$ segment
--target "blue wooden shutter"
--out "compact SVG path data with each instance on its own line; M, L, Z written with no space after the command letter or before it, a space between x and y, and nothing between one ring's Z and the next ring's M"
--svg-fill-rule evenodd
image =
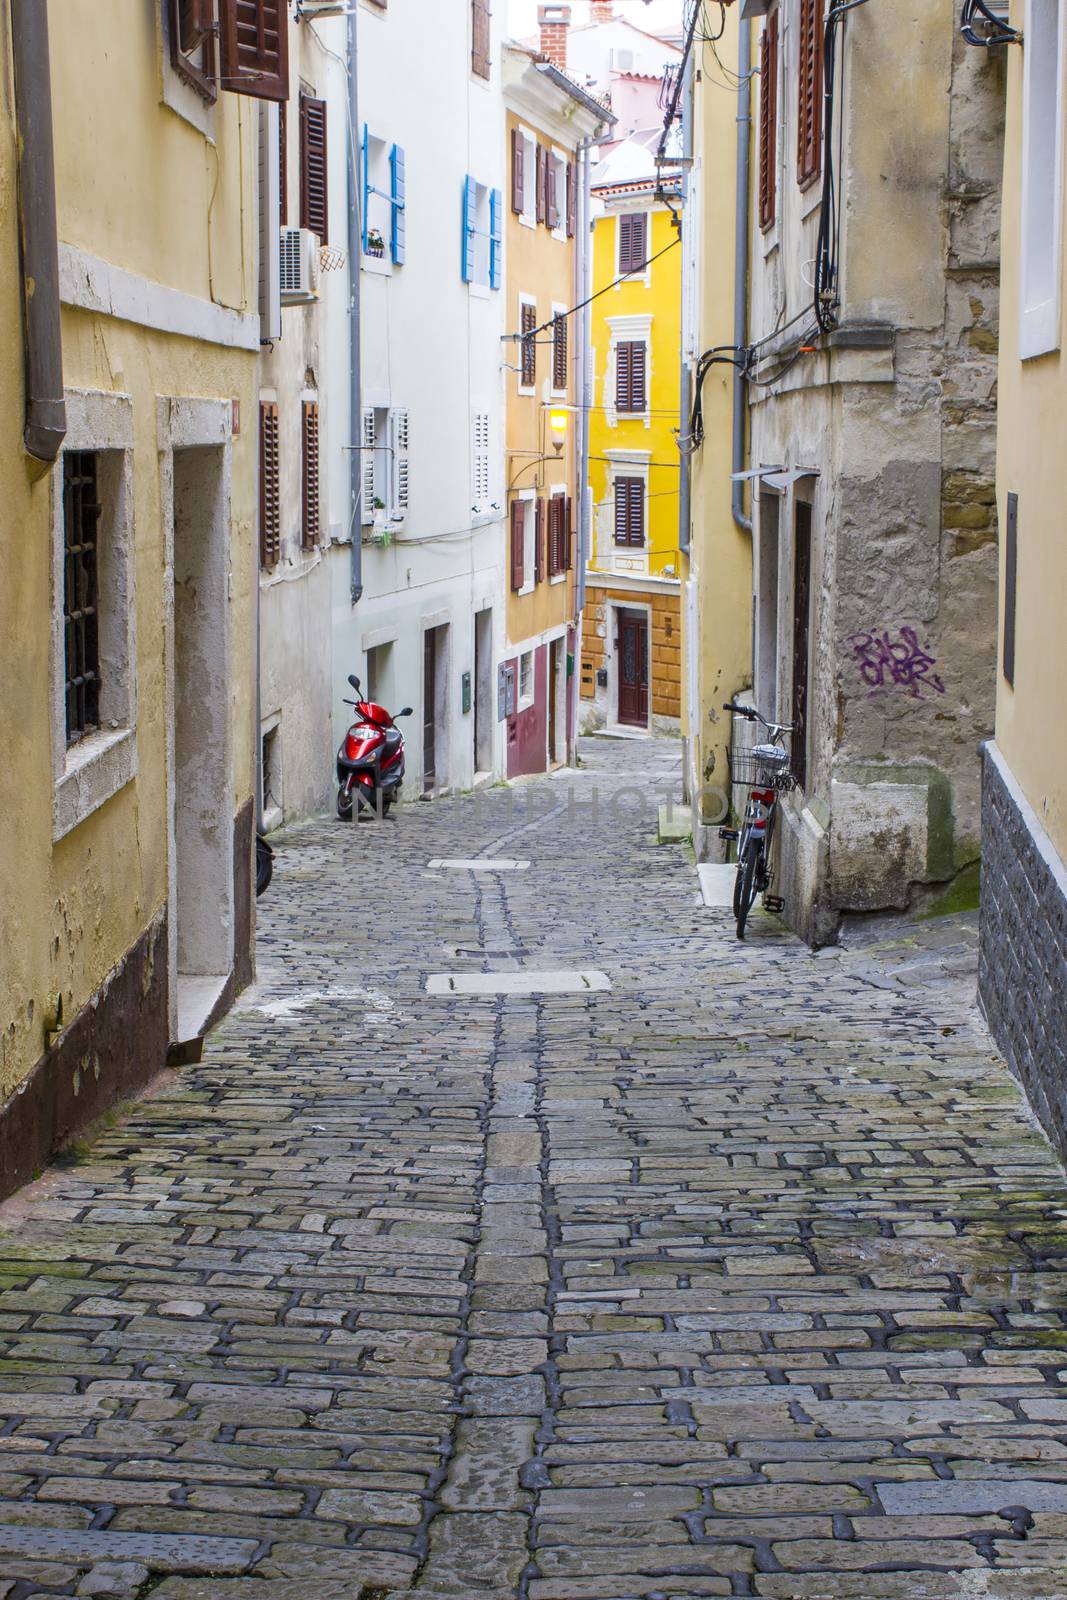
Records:
M502 275L501 268L502 246L502 219L503 197L500 189L492 189L490 196L490 287L495 290L501 287Z
M366 122L363 126L361 155L362 173L361 196L362 252L366 255L368 248L368 209L370 188L369 181L369 129Z
M470 175L466 175L464 181L463 199L462 258L462 275L464 283L474 282L475 267L476 203L476 185Z
M399 265L404 263L406 256L406 162L403 148L394 143L391 153L391 256L394 264Z

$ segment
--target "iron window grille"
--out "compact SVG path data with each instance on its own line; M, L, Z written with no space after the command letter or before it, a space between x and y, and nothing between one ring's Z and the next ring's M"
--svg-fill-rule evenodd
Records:
M97 460L95 452L71 452L64 455L64 626L66 739L69 746L100 726L99 553L99 524L101 512L98 489Z

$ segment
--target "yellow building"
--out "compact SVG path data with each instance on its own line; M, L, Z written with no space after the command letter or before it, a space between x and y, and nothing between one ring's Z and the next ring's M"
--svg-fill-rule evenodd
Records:
M980 996L995 1037L1026 1088L1031 1103L1062 1152L1067 1150L1067 1113L1063 1095L1067 1064L1067 723L1067 629L1067 561L1060 476L1067 397L1067 182L1065 178L1067 18L1061 5L1012 2L1009 25L1024 35L999 52L1007 67L1007 105L1002 217L997 492L1000 533L1000 613L995 738L984 745Z
M524 46L507 46L504 85L510 180L505 237L505 275L508 339L506 452L509 534L505 647L501 664L501 710L506 722L506 773L509 778L546 770L569 759L575 730L574 663L577 621L576 523L579 513L581 419L576 405L581 333L573 311L582 297L586 143L611 114L550 61Z
M692 277L683 340L690 414L682 423L688 494L689 549L682 553L684 668L683 717L686 792L691 804L695 841L700 857L723 858L718 832L730 794L727 754L731 720L722 710L723 703L752 686L752 543L749 499L743 486L731 484L731 472L742 465L747 401L734 367L726 361L701 362L703 354L732 344L739 305L741 338L744 329L745 275L737 282L734 172L738 131L750 109L752 90L743 75L739 91L727 88L710 44L698 44L687 92L691 95L692 165L688 172L685 214L686 273ZM740 34L736 7L727 12L724 37L715 47L722 62L738 62ZM747 50L750 23L742 23Z
M589 470L593 507L593 532L583 630L581 686L583 725L678 731L680 716L681 646L679 603L679 454L675 437L679 413L682 254L677 226L679 179L666 180L671 207L655 197L655 178L635 176L593 184L594 221L592 333L592 400L589 416ZM642 145L637 164L647 172L650 158Z
M251 977L255 770L256 374L260 335L254 200L258 106L232 89L280 94L286 62L248 55L237 34L235 0L218 0L220 33L193 34L190 8L94 0L3 0L0 21L15 79L0 133L0 317L5 407L0 443L5 489L0 637L6 732L0 778L4 833L0 868L0 1189L11 1190L76 1129L196 1043L207 1023ZM25 313L21 318L16 166L26 268ZM260 0L273 15L283 0Z

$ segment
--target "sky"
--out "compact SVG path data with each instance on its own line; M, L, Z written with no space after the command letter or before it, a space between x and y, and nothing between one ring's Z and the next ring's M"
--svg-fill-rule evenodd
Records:
M653 0L647 5L644 0L615 0L616 12L640 27L654 33L661 24L678 23L683 7L683 0ZM538 0L505 0L509 32L517 38L536 34ZM573 20L576 24L586 20L588 9L587 0L571 0Z

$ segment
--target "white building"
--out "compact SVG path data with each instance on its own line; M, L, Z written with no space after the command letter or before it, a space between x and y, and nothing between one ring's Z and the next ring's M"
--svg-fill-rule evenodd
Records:
M352 418L346 339L326 354L329 504L350 507L348 451L359 452L359 504L331 549L334 745L348 723L346 673L359 673L368 696L394 710L410 704L416 715L404 725L407 751L406 799L470 787L478 774L499 772L503 753L496 704L496 663L503 646L504 487L503 480L503 241L504 129L501 84L501 6L491 19L487 0L435 7L432 28L421 8L358 0L358 106L350 135L359 158L358 245L360 260L360 416ZM350 107L342 77L327 110L342 140Z

